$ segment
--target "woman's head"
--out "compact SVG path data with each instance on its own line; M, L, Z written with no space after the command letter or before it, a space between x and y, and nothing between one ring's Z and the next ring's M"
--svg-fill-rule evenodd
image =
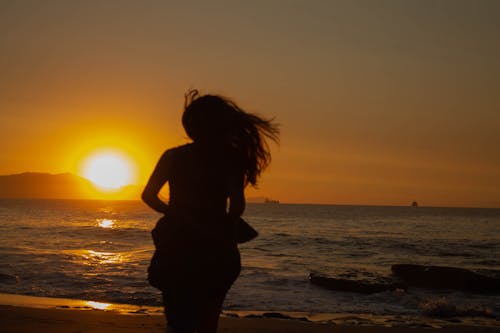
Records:
M265 138L278 142L279 138L279 127L271 120L267 120L243 110L234 102L227 98L216 95L200 95L197 90L190 90L185 95L185 104L182 123L187 134L193 141L224 145L232 147L239 155L244 167L246 183L256 185L258 176L267 167L271 160L270 150Z
M185 130L189 137L194 141L220 141L230 136L231 129L235 121L235 111L231 101L219 96L209 95L199 95L198 90L190 90L185 96L185 106L182 121Z

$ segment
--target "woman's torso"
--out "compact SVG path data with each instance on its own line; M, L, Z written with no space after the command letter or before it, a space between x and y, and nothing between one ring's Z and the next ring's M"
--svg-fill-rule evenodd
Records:
M182 238L196 242L232 242L234 237L234 226L228 218L226 210L231 176L238 172L234 155L222 149L210 149L210 147L192 143L168 150L167 170L170 197L169 201L169 213L166 220L171 224L173 233Z

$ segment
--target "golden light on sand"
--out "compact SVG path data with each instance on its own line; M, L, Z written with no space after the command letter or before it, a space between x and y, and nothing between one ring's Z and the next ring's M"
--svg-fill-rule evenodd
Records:
M103 189L111 189L109 190L117 189L125 185L131 184L133 179L132 164L126 156L118 152L112 151L103 151L92 154L84 161L82 169L83 176L91 181L96 185Z
M95 309L102 310L104 310L111 306L111 304L110 303L106 303L91 301L85 301L86 305L91 307Z

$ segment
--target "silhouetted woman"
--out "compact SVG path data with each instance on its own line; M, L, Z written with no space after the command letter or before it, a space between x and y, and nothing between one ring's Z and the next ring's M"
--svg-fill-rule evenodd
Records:
M266 138L277 141L279 133L277 125L270 121L244 111L228 98L212 95L201 95L194 89L185 94L185 105L182 121L185 131L194 142L168 150L160 158L143 192L142 199L153 209L165 215L157 224L152 233L156 249L148 271L150 283L162 291L168 325L167 332L215 332L225 295L240 273L240 257L235 236L237 223L245 208L244 188L248 184L255 185L260 174L270 162L271 157ZM158 192L168 181L170 196L168 204L159 199Z

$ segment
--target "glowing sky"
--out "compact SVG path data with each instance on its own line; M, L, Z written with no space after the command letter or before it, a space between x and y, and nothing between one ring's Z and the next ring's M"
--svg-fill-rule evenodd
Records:
M137 164L139 183L144 183L155 162L164 149L187 141L180 124L183 93L194 86L206 92L227 94L249 110L276 117L282 125L281 147L274 150L273 164L262 180L260 189L248 194L267 196L289 202L356 204L408 204L415 199L423 205L500 206L500 18L500 1L291 1L0 1L0 175L28 171L77 173L82 160L95 149L110 147L124 152Z

